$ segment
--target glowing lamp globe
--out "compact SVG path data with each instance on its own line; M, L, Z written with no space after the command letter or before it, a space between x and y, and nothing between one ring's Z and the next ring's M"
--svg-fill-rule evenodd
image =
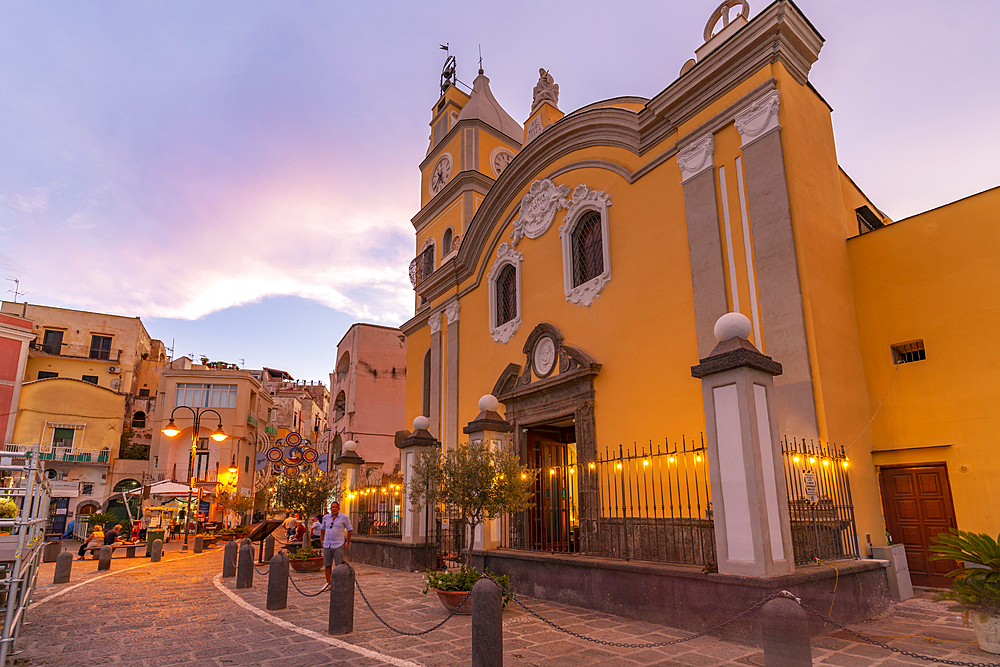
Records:
M348 452L354 452L357 448L357 444L354 440L349 440L344 442L342 447L343 451Z
M430 424L430 420L425 416L417 416L413 421L413 426L414 430L427 430Z
M499 406L499 402L497 398L490 394L488 394L481 397L478 404L480 411L495 412Z

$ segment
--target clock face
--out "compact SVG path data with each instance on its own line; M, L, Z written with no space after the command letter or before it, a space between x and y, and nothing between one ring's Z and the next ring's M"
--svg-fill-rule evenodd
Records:
M444 153L435 164L432 170L430 178L429 189L431 195L436 195L446 185L450 178L452 170L452 161L450 155Z
M492 160L492 166L495 176L499 177L504 170L514 157L512 152L503 149L499 149L494 152Z

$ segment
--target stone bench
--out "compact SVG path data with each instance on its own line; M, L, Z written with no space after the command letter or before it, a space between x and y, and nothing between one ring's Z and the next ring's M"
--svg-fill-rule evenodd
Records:
M114 551L120 549L126 549L126 558L134 558L135 556L136 549L141 547L145 549L145 544L140 544L117 544L109 545L112 549L112 557L114 557ZM90 552L92 557L96 560L99 556L100 549L105 545L101 546L89 546L84 549L84 553Z

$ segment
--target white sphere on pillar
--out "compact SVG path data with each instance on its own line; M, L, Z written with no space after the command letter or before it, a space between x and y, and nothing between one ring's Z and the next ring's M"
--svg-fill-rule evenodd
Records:
M499 402L497 398L490 394L488 394L481 397L478 403L479 411L490 411L495 412L499 406Z
M714 333L717 340L721 342L735 338L749 339L752 329L751 321L745 315L735 312L728 312L718 319L714 327Z
M420 415L416 417L413 421L413 426L414 430L427 430L430 424L430 420L425 416Z
M343 451L348 452L354 452L357 448L357 444L354 440L349 440L344 442L342 447Z

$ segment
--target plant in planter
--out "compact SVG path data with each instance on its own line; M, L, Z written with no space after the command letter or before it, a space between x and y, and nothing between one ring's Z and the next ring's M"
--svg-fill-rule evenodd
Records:
M463 566L458 572L436 572L428 569L425 574L425 586L422 592L426 595L430 590L434 590L445 608L450 612L460 607L458 614L463 615L468 615L472 613L472 601L466 602L466 598L475 584L483 575L473 568L467 569ZM485 574L496 580L502 587L503 600L502 605L504 609L512 597L509 593L510 583L508 575L496 576L487 569Z
M290 512L298 512L307 517L325 514L330 503L339 499L341 490L341 478L339 472L330 472L310 473L291 478L283 476L273 485L272 499L277 507Z
M309 546L304 546L289 553L289 561L293 569L298 572L315 572L320 571L323 567L323 556Z
M457 513L470 539L465 559L465 569L470 571L476 528L482 523L505 514L524 511L532 505L531 488L535 480L535 472L521 466L519 453L511 445L501 445L478 441L462 445L444 454L439 451L424 451L414 465L409 497L412 503L418 507L441 504Z
M934 599L954 603L948 610L963 611L971 620L980 648L986 652L1000 654L1000 542L987 534L955 530L935 536L931 546L932 560L956 560L961 565L947 575L953 579L951 590L938 594Z

